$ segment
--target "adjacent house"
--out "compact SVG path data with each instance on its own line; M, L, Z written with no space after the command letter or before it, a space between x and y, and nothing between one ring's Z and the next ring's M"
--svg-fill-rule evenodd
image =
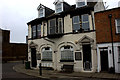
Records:
M55 11L41 4L39 5L37 9L38 11L38 18L35 19L27 23L28 25L28 61L32 62L31 63L31 67L34 68L38 67L41 62L42 66L42 67L51 68L55 69L53 70L61 71L65 68L69 68L74 71L77 72L96 72L98 67L97 55L96 38L95 25L94 16L94 12L104 10L104 7L103 2L87 2L86 0L82 0L82 2L79 0L77 0L75 5L69 5L68 3L61 0L56 0L54 3L55 7Z
M1 29L0 32L0 36L1 40L0 38L1 44L0 48L2 49L1 54L2 52L2 60L3 62L10 61L11 61L26 60L27 52L28 48L27 50L28 45L24 43L10 43L10 31L9 30L5 30Z
M98 61L97 59L98 63L98 72L103 71L108 71L110 69L115 68L115 72L118 73L120 73L120 7L116 8L115 8L103 11L97 12L95 14L95 19L96 33L97 49Z

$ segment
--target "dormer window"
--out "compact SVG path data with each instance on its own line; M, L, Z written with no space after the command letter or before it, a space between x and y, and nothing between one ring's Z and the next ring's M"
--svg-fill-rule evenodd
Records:
M77 8L82 7L87 5L87 0L77 0L76 2L76 6Z
M40 18L45 17L45 9L44 8L40 8L38 11L38 17Z
M55 12L58 13L62 12L63 10L63 3L57 3L55 6Z

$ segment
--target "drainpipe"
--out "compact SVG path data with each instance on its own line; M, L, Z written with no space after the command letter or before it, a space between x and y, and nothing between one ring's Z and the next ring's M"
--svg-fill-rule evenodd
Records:
M113 44L114 46L113 41L113 34L112 27L112 23L111 18L112 20L112 14L109 14L108 17L110 21L110 26L111 32L111 36L112 48L113 60L113 68L115 73L115 67L114 54L114 48Z

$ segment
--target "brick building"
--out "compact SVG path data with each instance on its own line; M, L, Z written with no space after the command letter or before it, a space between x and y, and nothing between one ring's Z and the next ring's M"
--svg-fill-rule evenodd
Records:
M8 30L2 30L1 28L0 32L1 30L0 36L1 34L1 38L2 44L1 42L2 48L2 61L9 61L22 60L26 60L27 52L27 44L19 43L10 43L10 31Z
M107 71L113 68L115 68L115 72L118 73L120 73L120 6L119 8L115 8L103 11L97 12L95 14L95 18L96 34L97 47L98 61L98 72L101 71Z

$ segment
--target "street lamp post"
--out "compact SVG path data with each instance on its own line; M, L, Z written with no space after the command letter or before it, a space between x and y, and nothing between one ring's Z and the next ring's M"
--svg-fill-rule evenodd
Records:
M109 14L108 17L110 21L110 25L111 33L111 38L112 48L113 60L113 67L115 73L115 67L114 54L114 49L113 38L113 34L112 27L112 23L111 18L112 20L112 14Z

